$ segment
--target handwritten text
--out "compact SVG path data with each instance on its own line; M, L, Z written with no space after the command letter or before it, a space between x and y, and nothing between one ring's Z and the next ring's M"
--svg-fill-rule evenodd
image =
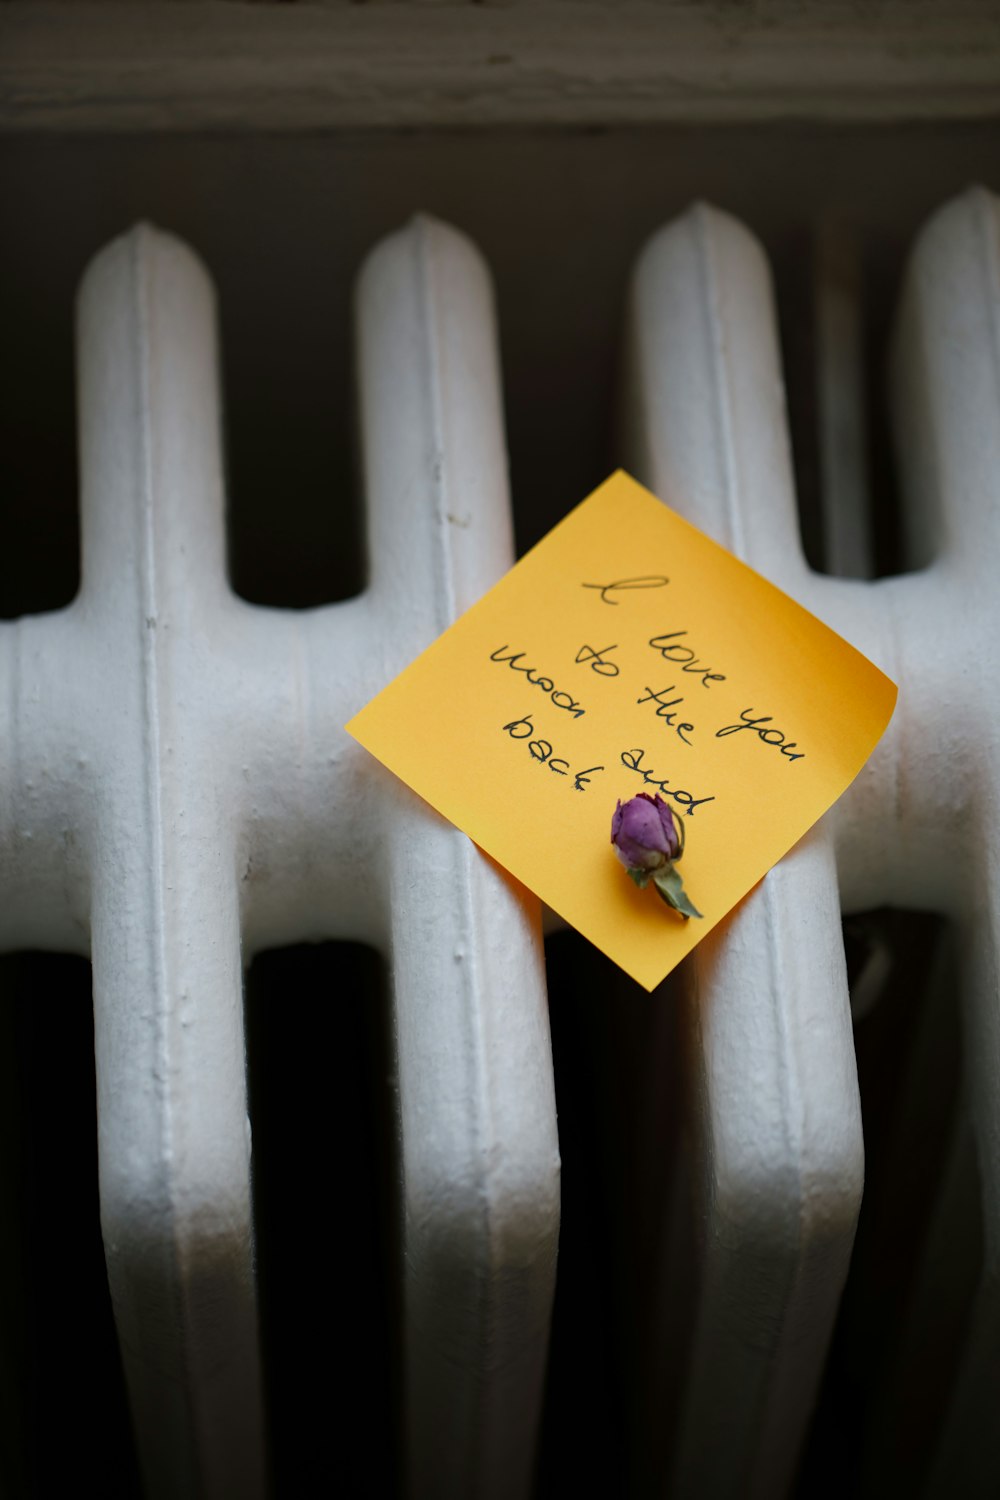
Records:
M592 670L599 675L607 677L616 677L620 674L618 665L608 659L609 653L618 649L616 644L597 649L585 643L577 653L575 660L576 664L589 664Z
M795 740L786 743L784 733L776 728L764 728L760 726L772 724L773 720L771 715L760 716L756 718L750 717L755 712L751 707L741 711L740 718L741 722L728 726L717 731L716 738L723 738L746 729L755 732L763 743L778 748L781 754L791 762L805 757L805 752L797 752Z
M521 651L505 655L508 649L506 644L490 653L490 660L502 664L506 663L513 671L524 673L527 681L549 695L554 706L570 713L575 718L581 718L585 713L585 709L568 694L555 688L554 681L543 674L539 674L535 668L526 666L520 664L525 653Z
M528 752L534 760L559 776L573 775L573 789L583 791L593 775L605 768L601 765L592 766L582 771L572 772L569 762L564 758L555 755L552 743L538 734L530 714L502 726L504 731L511 739L527 741Z
M614 606L619 605L619 600L608 597L611 593L636 589L658 588L668 585L669 580L666 576L652 575L638 577L620 580L607 584L585 583L581 587L600 591L601 600L606 604Z
M669 778L660 778L655 771L646 769L643 764L645 753L644 748L635 748L621 753L620 759L623 765L642 777L644 784L655 787L666 796L671 798L686 810L688 816L694 816L698 807L715 800L714 796L696 798L687 790L672 787Z
M639 705L649 702L657 703L656 716L664 721L665 727L674 729L679 738L687 745L691 744L688 734L694 731L694 725L689 722L675 723L677 715L674 711L676 706L684 702L683 695L668 699L667 694L674 693L676 688L672 685L657 692L646 686L645 695L636 700Z
M681 667L682 672L702 676L702 685L707 688L711 682L721 682L726 680L725 675L713 671L708 667L702 665L693 649L676 638L687 635L687 630L678 630L651 638L648 644L666 660Z

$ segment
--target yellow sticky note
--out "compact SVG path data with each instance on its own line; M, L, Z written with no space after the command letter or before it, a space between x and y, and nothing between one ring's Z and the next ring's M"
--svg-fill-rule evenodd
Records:
M349 723L348 731L376 757L647 989L652 989L796 842L852 782L890 721L897 688L882 672L824 624L619 471L599 487ZM652 886L637 890L611 848L610 827L616 804L640 793L661 796L684 820L687 847L677 869L702 919L684 919L661 902Z

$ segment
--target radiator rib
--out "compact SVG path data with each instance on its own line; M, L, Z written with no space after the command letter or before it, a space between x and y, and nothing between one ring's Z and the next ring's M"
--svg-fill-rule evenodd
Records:
M703 1223L701 1286L679 1427L669 1462L672 1494L774 1496L786 1490L796 1455L791 1433L801 1433L815 1397L822 1359L849 1259L863 1182L863 1143L832 851L822 829L807 837L696 951L688 968L685 1000L699 1103L694 1173ZM715 210L700 206L656 236L637 265L629 314L629 439L641 474L657 494L762 571L787 584L789 553L797 585L797 524L770 286L763 254L743 227Z
M996 617L998 370L1000 205L976 189L941 210L915 247L899 320L895 373L900 451L912 526L912 554L921 571L871 584L816 576L807 570L799 543L771 289L762 253L744 228L713 209L697 208L656 236L638 265L631 302L626 426L634 465L655 491L842 632L901 685L897 714L874 756L832 815L807 837L692 957L687 994L700 1105L696 1127L703 1261L690 1370L670 1470L670 1493L773 1496L786 1490L811 1408L847 1268L863 1180L863 1144L838 912L838 878L845 910L891 905L943 911L960 922L967 960L961 989L968 1016L967 1084L982 1175L987 1258L963 1375L945 1431L931 1492L945 1494L959 1469L987 1494L1000 1483L1000 1456L995 1427L980 1409L997 1377L998 1047L996 808L998 734L985 629Z
M250 608L226 587L213 296L206 274L180 242L144 226L102 251L82 285L79 328L83 504L83 589L69 611L0 627L0 743L12 745L0 788L4 946L93 949L102 1213L109 1277L149 1495L255 1496L263 1491L262 1436L253 1293L250 1167L241 1000L242 963L264 944L354 935L380 944L391 965L401 1141L407 1451L411 1490L423 1496L516 1496L530 1489L558 1235L558 1155L538 911L471 844L385 774L342 731L344 720L505 569L511 542L491 291L481 261L460 235L432 221L418 221L375 251L359 288L364 460L371 506L371 590L355 601L303 614Z

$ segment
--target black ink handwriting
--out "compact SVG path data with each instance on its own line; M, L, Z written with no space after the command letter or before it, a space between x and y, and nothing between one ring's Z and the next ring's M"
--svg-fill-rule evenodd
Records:
M638 577L620 580L606 584L590 583L583 583L582 587L599 591L603 603L617 607L619 600L607 597L610 593L635 589L643 589L663 587L669 584L669 578L658 575L646 575Z
M665 721L665 727L674 729L680 739L687 745L692 744L687 734L694 731L694 725L688 722L675 723L677 716L675 708L684 701L683 695L668 699L666 695L676 691L674 684L657 692L646 686L645 691L646 696L635 701L640 705L649 702L654 702L658 705L656 709L656 716Z
M797 742L786 742L784 733L776 728L764 728L760 726L773 724L773 716L767 715L752 717L755 710L748 708L740 712L740 721L716 732L716 738L725 737L744 730L750 730L756 733L762 742L778 748L782 756L792 761L805 757L805 752L799 752L796 748Z
M618 665L607 659L608 653L617 650L617 645L610 645L606 647L596 649L585 643L579 650L575 659L576 664L589 664L592 670L599 675L609 677L617 677L619 673Z
M707 688L711 682L726 681L725 675L715 672L701 664L694 650L676 638L687 635L687 630L678 630L651 638L648 643L651 648L657 651L664 659L680 667L683 672L702 676L702 685Z
M658 778L654 771L645 769L643 762L646 750L638 748L622 752L620 758L623 765L641 776L645 785L655 787L685 810L688 816L693 817L698 807L715 800L714 796L696 798L689 792L683 789L671 787L669 778Z
M547 767L549 771L561 776L573 775L573 790L584 791L594 774L604 769L602 765L592 766L583 771L572 772L569 763L565 758L555 755L553 743L538 734L530 713L501 727L511 739L527 742L527 749L533 760Z
M536 686L549 696L554 706L568 712L577 719L585 715L586 710L567 693L556 689L553 680L537 672L535 668L519 665L525 653L521 651L505 655L508 649L506 644L491 653L490 660L502 664L506 663L513 671L524 673L529 683Z

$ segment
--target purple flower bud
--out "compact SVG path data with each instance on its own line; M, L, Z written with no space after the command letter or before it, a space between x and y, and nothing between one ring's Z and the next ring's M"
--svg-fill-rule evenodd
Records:
M627 868L651 871L659 869L678 855L681 846L671 809L658 795L639 794L623 805L619 799L612 821L611 840L618 857Z

